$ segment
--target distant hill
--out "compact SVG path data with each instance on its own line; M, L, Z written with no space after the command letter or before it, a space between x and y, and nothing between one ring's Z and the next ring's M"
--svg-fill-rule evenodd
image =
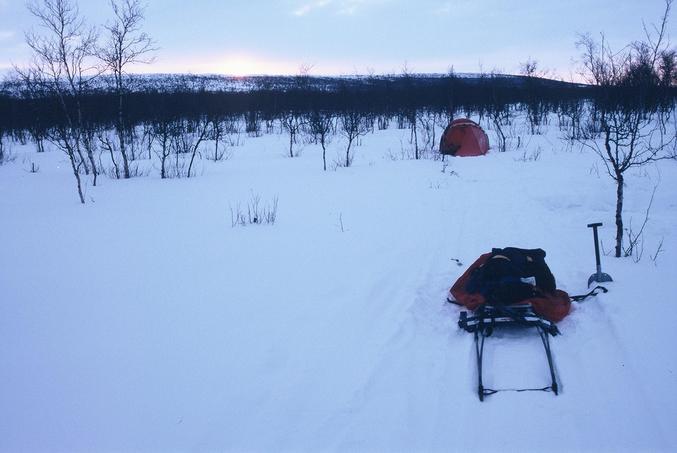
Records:
M443 83L449 83L454 79L463 84L478 85L492 78L492 82L503 88L522 88L529 82L536 83L542 88L582 88L586 85L541 78L528 78L524 76L503 74L485 75L474 73L459 73L454 75L446 74L371 75L339 76L270 76L266 75L244 76L177 74L139 74L129 75L131 92L152 92L161 93L184 92L247 92L264 90L273 91L286 91L299 88L326 91L335 91L347 88L353 90L368 89L380 86L391 86L405 83L417 88L439 85ZM0 85L0 94L16 96L21 92L21 84L15 81L9 80ZM94 91L106 93L111 85L110 76L102 76L93 82Z

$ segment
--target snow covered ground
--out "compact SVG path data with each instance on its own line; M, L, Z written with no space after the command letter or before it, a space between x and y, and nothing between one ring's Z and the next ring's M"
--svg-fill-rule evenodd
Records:
M444 301L449 286L478 255L498 246L542 247L560 288L574 294L585 292L587 279L594 270L593 236L585 224L602 220L601 238L607 251L612 248L615 188L596 155L579 147L568 148L553 128L545 136L523 137L522 148L475 158L454 158L444 170L441 161L396 159L408 145L408 131L392 129L364 136L353 167L323 172L319 147L306 143L299 158L286 158L287 135L248 138L225 163L203 162L197 178L162 180L156 175L124 181L101 178L99 187L87 187L87 205L80 206L66 156L56 150L37 155L30 146L13 145L16 160L0 168L0 451L676 451L674 424L677 419L677 297L677 162L668 161L630 173L625 218L638 228L655 184L660 182L646 228L643 260L603 258L603 269L614 277L609 293L576 305L552 343L562 394L505 392L478 402L472 336L456 328L459 308ZM537 334L498 334L486 341L485 382L490 387L548 386L545 358ZM280 199L276 224L232 228L230 207L246 203L253 193L265 200ZM344 142L335 138L328 153L331 159L343 149ZM662 238L664 251L651 261ZM39 165L39 173L29 173L31 161Z

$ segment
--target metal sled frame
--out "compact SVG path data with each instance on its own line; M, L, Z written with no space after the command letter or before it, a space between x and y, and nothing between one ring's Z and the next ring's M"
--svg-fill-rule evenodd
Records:
M558 395L558 386L555 374L548 334L554 336L560 333L555 324L535 314L530 305L523 305L503 306L483 305L475 311L474 316L469 316L467 311L461 312L458 325L466 331L474 334L474 339L478 370L478 394L480 401L484 401L484 397L502 391L551 391ZM486 337L490 336L495 328L504 326L533 327L537 330L544 346L551 376L551 385L543 388L509 389L490 389L484 387L482 379L482 371L484 344Z

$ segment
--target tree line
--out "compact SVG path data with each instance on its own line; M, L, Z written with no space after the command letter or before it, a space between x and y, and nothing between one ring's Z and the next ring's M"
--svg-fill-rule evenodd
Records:
M74 0L33 0L27 6L41 28L26 33L26 42L34 53L31 65L15 69L14 78L0 87L0 164L5 157L3 137L10 136L21 141L32 140L40 153L46 140L68 155L81 203L85 203L80 175L91 176L93 186L102 172L116 178L130 178L144 171L134 163L144 156L158 158L161 177L192 177L203 143L211 141L213 148L204 156L217 161L227 157L226 141L238 140L241 132L252 135L275 131L289 133L289 157L295 157L294 147L301 135L322 147L323 170L327 170L326 146L335 134L343 135L347 144L342 166L351 166L353 146L366 132L388 128L393 120L398 128L408 128L415 160L437 146L436 128L443 127L457 115L480 117L495 130L497 151L508 150L508 130L516 114L525 117L531 134L538 134L554 112L566 139L587 145L600 156L610 177L617 183L615 256L631 253L637 238L630 233L623 248L623 237L627 232L622 218L626 170L675 156L676 133L668 127L675 105L677 74L677 53L668 41L667 30L673 0L665 0L665 10L657 24L643 25L645 38L612 50L602 33L599 38L583 33L577 41L584 85L546 79L534 59L522 63L520 76L506 76L495 70L467 78L451 72L440 76L416 75L404 68L398 75L344 78L310 77L308 67L295 76L249 78L245 89L226 91L208 89L209 77L179 77L167 85L148 78L140 79L128 73L130 65L152 62L155 43L143 30L144 10L139 0L110 0L111 18L98 29L85 23Z

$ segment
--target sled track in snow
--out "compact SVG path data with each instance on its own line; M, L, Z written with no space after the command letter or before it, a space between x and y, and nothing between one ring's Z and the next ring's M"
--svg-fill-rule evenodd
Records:
M322 446L341 451L378 449L390 444L394 436L403 448L432 449L440 431L448 432L450 428L445 421L446 406L452 402L449 398L453 384L449 376L465 374L455 371L450 356L450 337L456 337L455 310L443 301L448 281L447 265L440 252L431 259L427 268L406 279L381 281L372 295L379 293L385 316L398 327L383 340L377 361L372 365L367 378L356 390L350 403L327 421L320 438L332 440ZM384 292L377 288L391 288Z

